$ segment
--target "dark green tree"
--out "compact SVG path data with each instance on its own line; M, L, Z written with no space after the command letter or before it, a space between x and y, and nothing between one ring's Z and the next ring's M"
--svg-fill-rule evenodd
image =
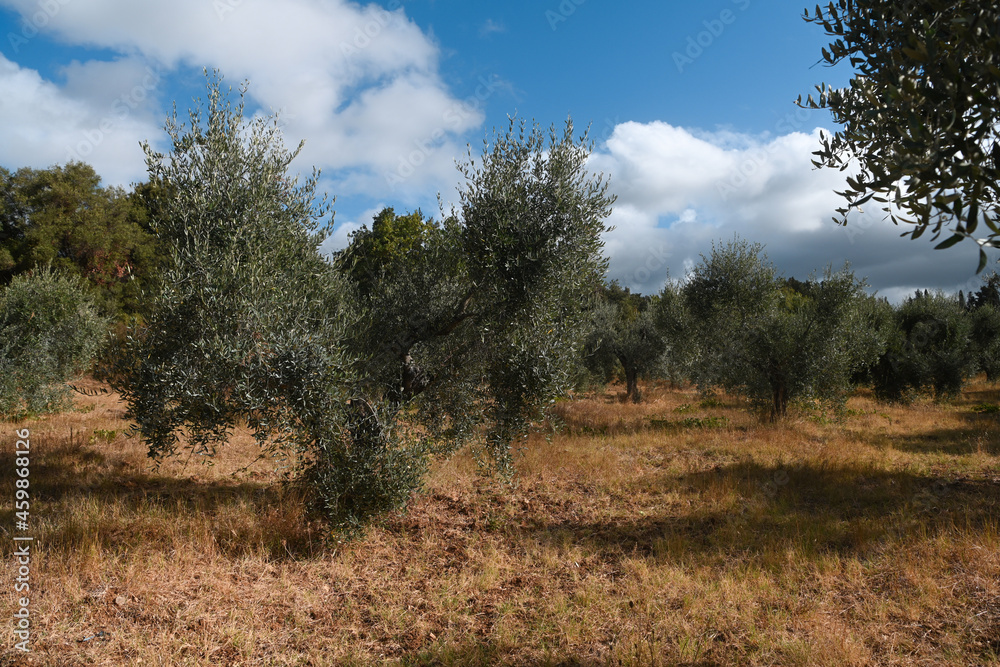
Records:
M38 267L51 266L58 271L81 278L90 291L102 313L114 317L139 314L144 292L153 291L164 263L164 252L149 229L148 214L149 198L142 195L149 188L128 192L118 188L105 188L100 185L100 178L88 164L72 162L44 170L21 169L14 173L0 171L0 283L9 282L12 277Z
M976 363L980 371L985 373L988 381L995 382L1000 378L1000 310L991 305L984 305L968 313L972 321L972 328L971 337Z
M979 289L974 293L970 294L967 304L969 308L974 310L984 306L991 306L996 309L1000 310L1000 275L996 271L992 271L983 278L983 283Z
M340 253L338 258L341 268L352 280L365 297L370 297L379 284L392 278L392 274L411 273L427 258L424 254L438 239L443 230L431 219L426 219L419 210L406 215L397 215L392 207L387 207L373 218L371 230L366 225L352 233L350 245Z
M1000 6L992 0L898 0L837 0L804 15L806 21L820 25L834 40L823 52L823 62L831 66L846 61L857 71L848 88L838 90L819 85L817 101L809 96L805 107L829 109L842 130L824 139L815 164L844 170L856 160L859 171L847 179L846 204L837 211L845 224L848 213L870 201L877 202L893 222L914 225L906 234L915 239L930 229L935 238L947 230L950 234L938 247L948 247L968 237L980 242L980 271L988 260L981 246L996 246L1000 240L1000 69Z

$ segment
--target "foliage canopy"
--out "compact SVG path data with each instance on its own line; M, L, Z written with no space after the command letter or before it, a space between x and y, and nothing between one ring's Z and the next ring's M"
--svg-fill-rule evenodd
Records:
M823 140L815 165L847 169L855 159L860 167L858 174L847 179L846 205L837 210L844 224L849 213L871 200L879 204L893 222L914 225L906 234L915 239L930 229L935 239L946 230L951 233L938 247L943 249L970 237L983 246L1000 246L1000 85L1000 7L992 0L967 0L958 3L948 0L837 0L804 15L804 20L821 26L835 40L823 52L823 61L831 66L846 60L857 72L846 90L818 86L818 101L809 96L805 106L829 109L842 130ZM981 246L979 271L986 266L987 257Z
M827 269L820 280L811 280L794 289L781 281L759 245L737 240L716 248L698 265L682 291L696 343L695 377L702 387L717 385L747 396L774 420L784 417L790 401L812 399L838 403L845 398L853 373L875 362L885 344L881 332L871 324L874 299L865 293L863 284L847 268L837 273Z
M78 279L59 274L47 266L15 277L7 288L0 288L0 417L15 418L25 414L57 411L68 406L69 388L63 383L86 369L103 341L107 323L97 312L92 299Z
M974 338L974 319L960 307L955 299L941 294L919 293L906 301L893 311L893 322L886 350L873 370L874 387L877 398L893 401L906 401L920 393L929 392L939 399L957 395L965 383L979 369ZM983 333L988 333L992 323L983 319L978 325ZM988 348L987 342L982 346Z
M575 139L571 122L558 134L512 121L506 131L495 135L479 159L471 157L459 167L466 179L460 190L460 206L438 222L424 218L419 212L402 216L387 208L376 216L371 227L358 230L336 262L354 288L364 313L350 347L363 363L363 394L384 409L383 425L397 424L403 409L439 447L449 450L481 434L492 461L502 471L509 470L511 447L537 413L567 388L586 324L584 305L606 270L600 237L612 201L602 180L586 172L587 139Z
M273 118L244 119L242 90L238 103L232 105L218 78L210 81L206 112L192 110L187 127L174 115L166 124L171 150L166 156L144 144L150 184L161 193L150 224L172 257L143 325L134 326L119 348L107 356L106 376L129 404L129 417L136 423L154 459L175 454L180 446L209 457L238 425L246 423L262 447L262 456L297 454L307 464L317 464L343 440L349 388L344 381L348 364L341 341L344 329L339 278L316 249L324 234L325 205L314 202L315 176L300 184L287 171L297 152L286 150Z
M15 276L40 267L50 266L63 273L80 277L104 315L119 317L138 314L142 308L143 291L153 291L164 263L162 252L148 226L148 209L152 192L146 185L131 192L101 186L99 177L89 165L72 161L68 165L41 170L22 168L13 173L0 168L0 283L7 283Z

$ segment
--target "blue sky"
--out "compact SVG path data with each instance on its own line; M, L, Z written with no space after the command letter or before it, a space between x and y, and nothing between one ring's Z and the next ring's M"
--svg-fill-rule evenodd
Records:
M498 76L513 86L496 107L494 116L501 120L507 108L548 123L562 121L568 113L602 131L610 124L627 120L642 122L665 120L680 126L728 126L742 132L772 131L778 119L793 110L791 104L798 94L811 91L819 76L828 74L820 66L810 70L825 43L821 34L800 20L798 4L747 0L686 3L649 2L613 3L590 0L579 5L571 2L482 4L456 1L407 3L407 9L419 24L430 29L443 46L442 71L457 89L476 83L476 76Z
M261 111L280 110L288 143L307 142L297 167L307 173L314 164L324 170L322 188L336 197L336 231L326 248L336 248L383 206L437 213L437 195L454 202L459 177L453 162L513 114L548 126L572 116L578 129L590 125L595 147L591 166L608 174L618 200L605 238L612 277L644 293L658 291L668 276L681 279L712 243L739 235L761 243L782 273L799 276L847 261L881 293L895 300L917 288L975 290L975 247L933 252L928 242L907 240L875 210L858 217L846 229L831 222L845 174L811 167L821 130L834 130L828 113L798 110L793 101L822 81L845 86L851 71L817 65L826 36L801 18L802 5L781 0L711 0L698 3L646 2L614 3L591 0L479 3L450 0L387 0L375 5L331 0L185 0L138 2L123 0L0 0L0 166L41 168L79 158L92 164L108 183L126 185L144 179L141 139L162 147L164 118L175 100L182 113L204 89L203 68L219 68L233 85L250 80L250 104Z

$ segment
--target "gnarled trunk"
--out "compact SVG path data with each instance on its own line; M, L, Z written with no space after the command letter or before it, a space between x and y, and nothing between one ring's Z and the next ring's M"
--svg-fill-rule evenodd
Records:
M630 365L625 365L626 379L626 388L627 386L626 400L630 400L635 403L641 402L641 393L638 387L638 373L635 368Z
M781 420L786 416L788 403L788 394L786 386L782 383L772 383L772 406L770 420L774 422Z

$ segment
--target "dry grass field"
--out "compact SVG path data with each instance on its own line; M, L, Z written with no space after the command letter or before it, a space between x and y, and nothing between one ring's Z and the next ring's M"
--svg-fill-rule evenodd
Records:
M77 397L77 410L28 422L0 424L3 470L11 471L16 428L31 429L31 495L33 652L26 657L12 649L14 548L8 536L2 539L4 634L0 665L625 665L1000 665L1000 414L980 414L975 406L1000 402L1000 392L980 383L953 402L894 407L856 396L841 419L799 408L783 425L759 424L732 398L703 401L696 392L649 387L642 405L622 404L612 391L559 404L561 427L532 433L512 485L481 478L471 457L462 455L438 464L408 513L390 518L362 539L345 545L325 541L321 525L307 521L299 499L276 483L281 475L261 464L233 475L255 457L251 439L237 435L211 468L195 461L174 460L153 471L138 440L125 437L124 407L115 396ZM13 533L13 476L5 473L0 526Z

